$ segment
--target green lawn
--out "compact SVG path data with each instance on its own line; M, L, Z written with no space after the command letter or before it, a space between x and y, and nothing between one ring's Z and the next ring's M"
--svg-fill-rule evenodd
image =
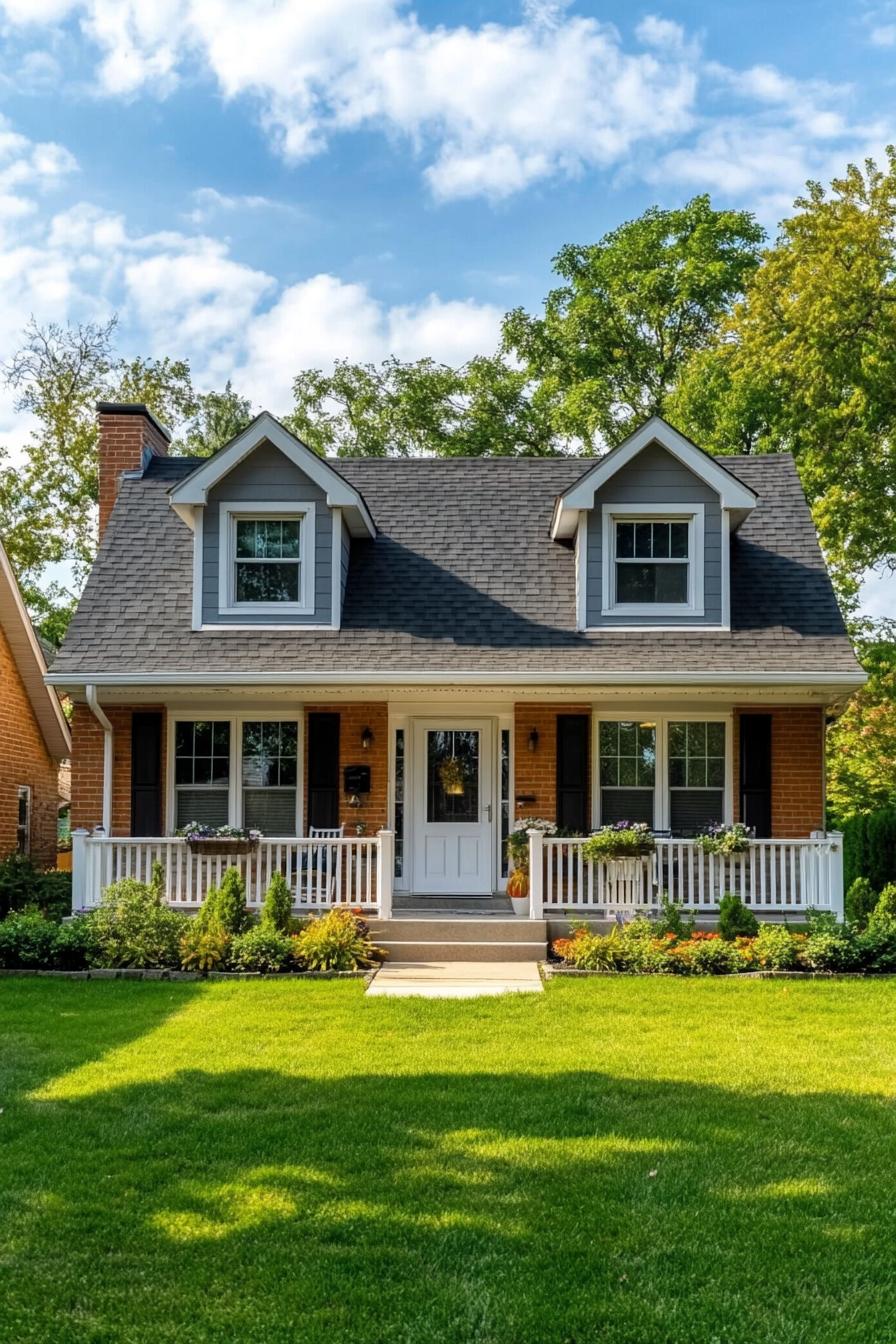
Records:
M673 1344L896 1341L896 982L699 981L622 978L553 982L544 995L460 1002L364 1000L360 982L189 983L0 981L0 1341L250 1341L553 1344Z

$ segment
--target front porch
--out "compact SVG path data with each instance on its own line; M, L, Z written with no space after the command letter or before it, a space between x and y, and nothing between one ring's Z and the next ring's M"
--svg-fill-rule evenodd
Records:
M655 853L645 858L589 862L583 856L584 837L544 838L539 831L530 832L530 919L537 920L581 915L597 919L627 918L658 910L665 896L684 909L711 920L723 895L732 891L761 918L801 917L810 909L827 910L843 918L842 837L818 832L805 839L751 840L745 852L733 855L704 854L694 840L657 837ZM167 902L174 908L196 911L210 888L219 884L227 867L236 866L244 879L249 909L259 911L273 874L281 873L291 885L296 913L310 913L338 907L356 909L381 919L434 917L475 918L508 916L507 899L499 893L479 898L460 892L453 896L396 895L394 832L384 829L375 835L340 838L300 837L264 837L245 852L210 851L178 837L111 837L79 831L73 834L73 908L94 908L108 885L125 877L149 882L154 864L162 864Z

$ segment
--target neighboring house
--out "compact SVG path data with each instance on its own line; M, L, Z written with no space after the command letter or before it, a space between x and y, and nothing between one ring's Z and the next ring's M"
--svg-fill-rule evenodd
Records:
M146 873L153 856L164 861L171 900L195 904L228 857L201 855L170 836L190 820L257 828L267 837L243 864L254 904L275 866L290 875L300 906L347 899L388 913L393 904L497 895L507 883L503 840L516 817L548 817L574 837L623 818L647 821L662 837L657 865L623 890L619 869L594 874L581 860L581 840L551 842L533 874L533 913L570 908L607 911L661 890L707 909L728 886L773 912L839 903L837 842L824 835L825 717L864 680L844 628L791 456L711 457L656 418L603 458L320 459L267 413L210 459L167 456L167 434L140 405L101 405L101 546L81 602L49 680L75 699L72 826L106 834L80 843L79 900L96 901L101 885L122 872ZM690 838L710 822L739 820L755 829L756 845L727 870L705 863ZM341 828L345 838L302 839L321 829Z
M55 867L57 847L57 821L60 803L59 776L61 762L71 755L70 733L56 692L44 682L47 669L42 647L33 629L6 552L0 544L0 859L12 852L28 853L39 867Z

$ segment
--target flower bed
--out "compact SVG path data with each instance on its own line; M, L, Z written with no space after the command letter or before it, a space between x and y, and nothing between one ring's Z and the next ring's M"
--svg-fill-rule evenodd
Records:
M638 918L603 935L594 931L585 923L576 923L570 936L553 941L552 951L561 966L589 972L696 975L786 972L823 973L896 973L896 909L896 887L891 897L885 889L865 929L838 923L829 912L808 912L806 931L794 931L785 924L761 924L754 935L737 934L738 920L728 921L732 934L696 930L678 911L667 907L661 920Z

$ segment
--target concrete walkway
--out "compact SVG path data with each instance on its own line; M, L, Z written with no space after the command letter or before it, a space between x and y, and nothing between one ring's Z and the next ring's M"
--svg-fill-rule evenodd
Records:
M516 992L542 992L543 986L537 963L533 961L497 962L410 962L382 966L365 992L370 996L419 996L431 998L467 998Z

